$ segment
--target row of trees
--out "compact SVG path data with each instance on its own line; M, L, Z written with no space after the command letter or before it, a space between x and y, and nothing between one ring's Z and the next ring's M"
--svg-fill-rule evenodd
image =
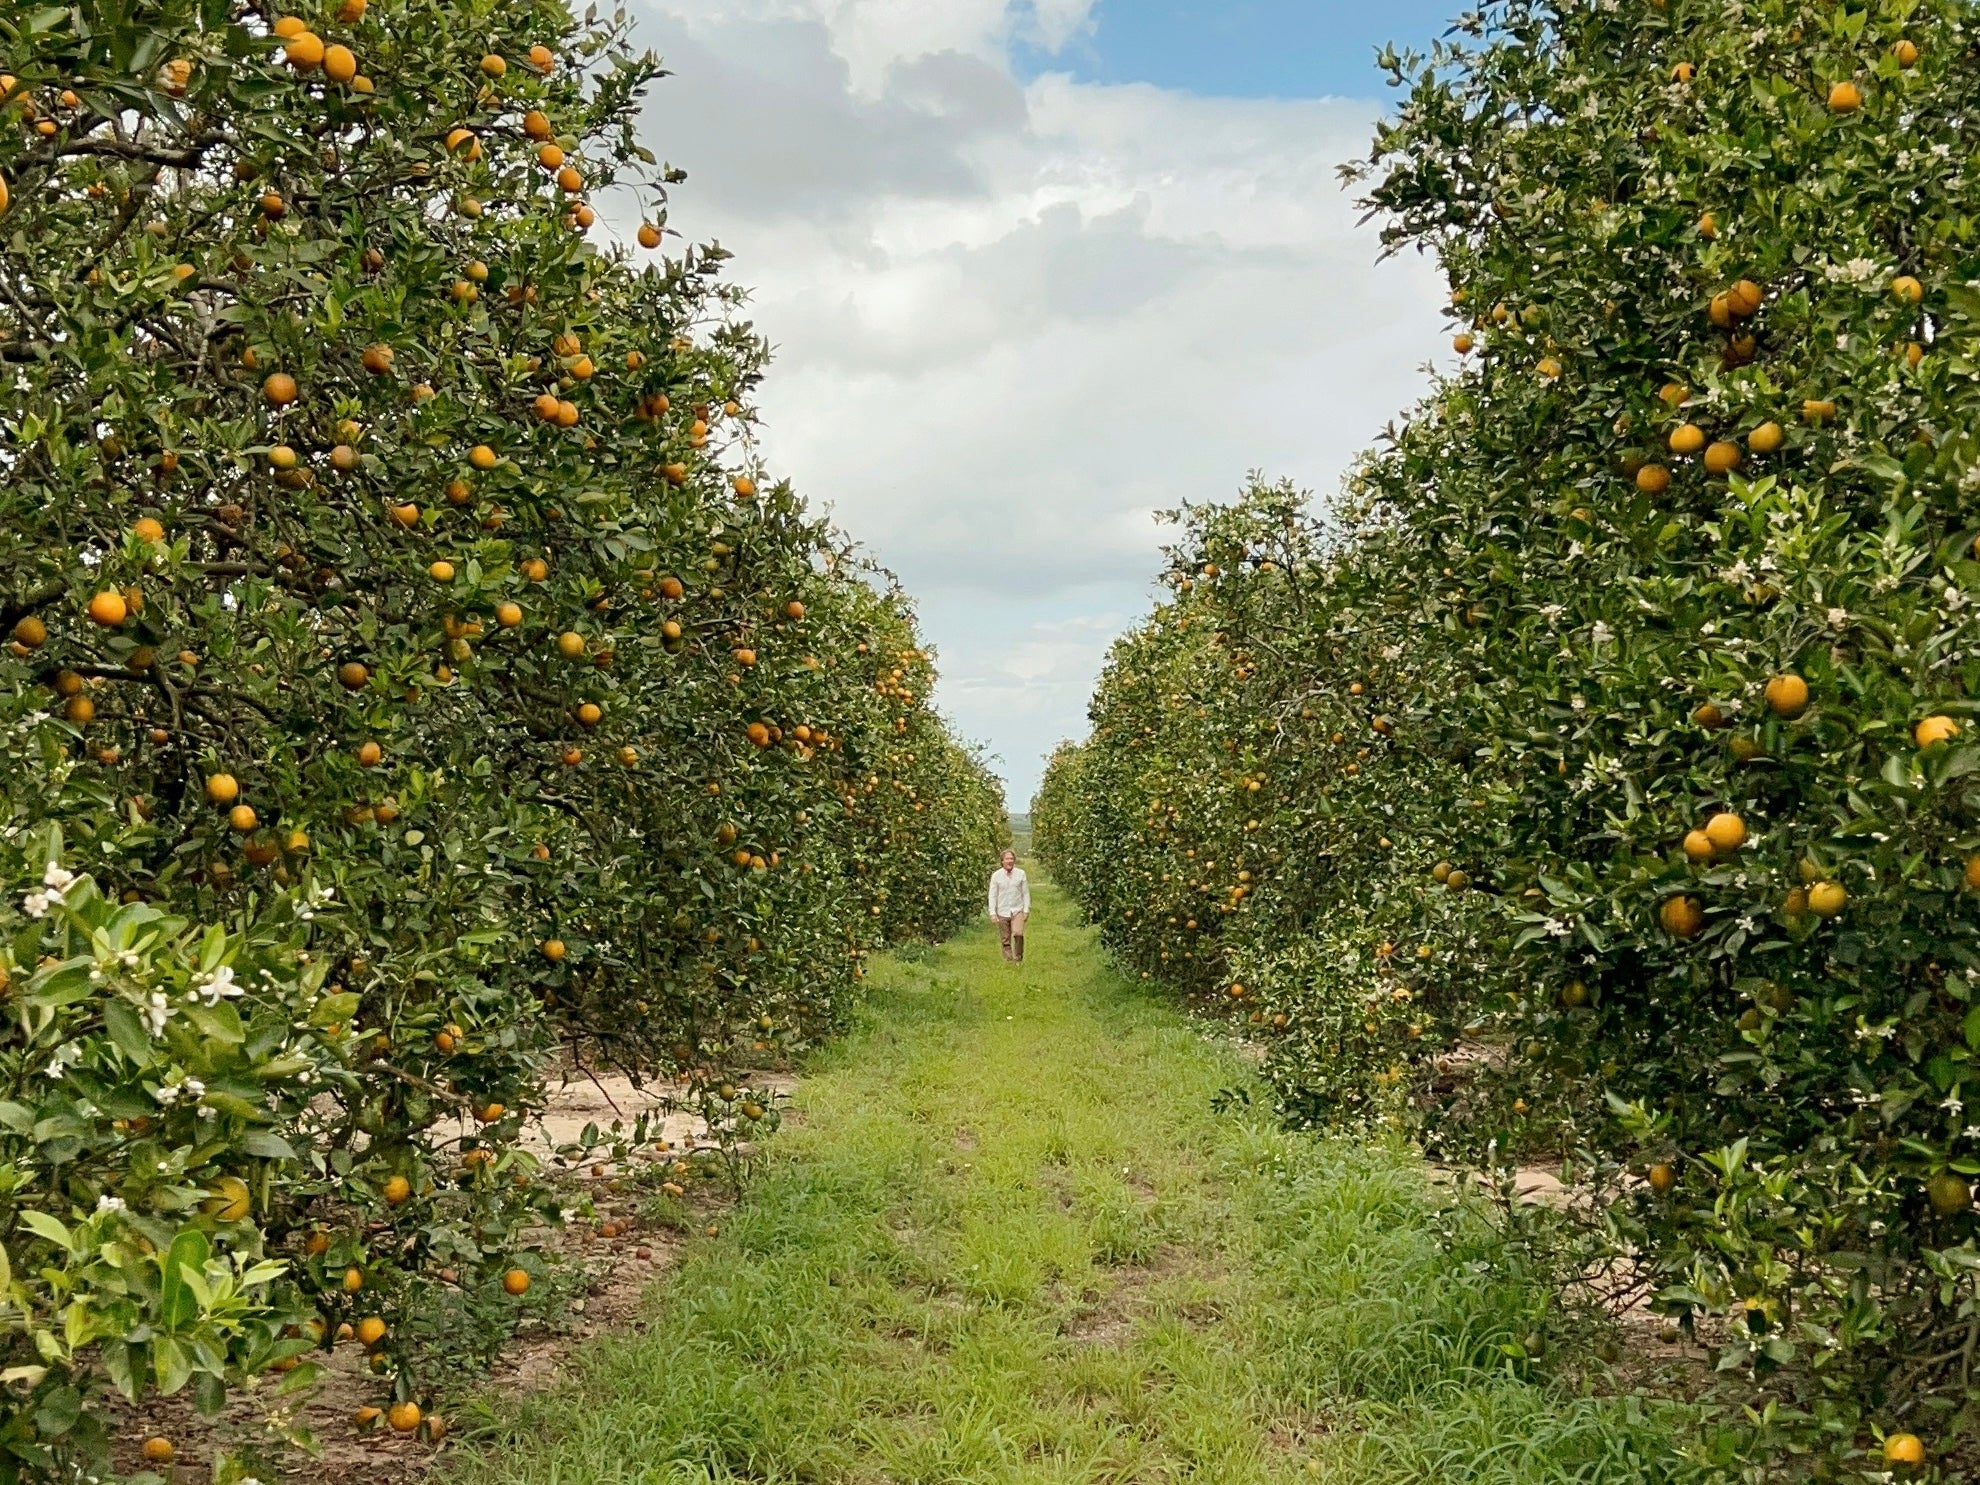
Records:
M1257 485L1235 504L1188 511L1165 603L1114 651L1092 706L1092 737L1057 754L1034 812L1040 848L1136 972L1233 1003L1270 1043L1270 1073L1288 1115L1305 1122L1402 1124L1447 1158L1561 1160L1618 1285L1710 1344L1743 1422L1698 1450L1698 1465L1726 1479L1883 1478L1892 1468L1966 1479L1979 1467L1980 1130L1965 1102L1980 1031L1979 605L1980 325L1975 14L1963 4L1508 0L1463 23L1462 45L1390 61L1404 98L1361 174L1390 248L1433 252L1450 279L1455 350L1466 357L1317 517L1293 490Z
M542 1266L520 1234L559 1217L559 1197L518 1140L560 1045L678 1079L715 1122L745 1134L765 1112L745 1073L836 1028L875 947L947 933L975 909L977 870L1006 834L998 786L927 705L934 672L903 596L756 463L749 403L766 358L711 250L662 248L671 171L638 144L633 125L658 64L558 0L332 0L290 14L246 0L12 8L0 17L0 769L0 1479L68 1478L107 1467L99 1391L190 1390L209 1411L259 1371L301 1387L345 1323L371 1348L391 1426L418 1428L424 1396L405 1337L499 1320ZM604 202L637 226L637 254L592 241Z

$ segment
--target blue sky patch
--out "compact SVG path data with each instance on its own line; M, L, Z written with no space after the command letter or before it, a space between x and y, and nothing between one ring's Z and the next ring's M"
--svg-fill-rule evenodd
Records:
M1383 0L1383 4L1347 0L1099 0L1095 27L1054 56L1035 46L1020 48L1013 62L1026 80L1046 72L1069 72L1078 80L1099 83L1147 83L1209 96L1305 98L1328 96L1387 100L1391 95L1373 61L1385 42L1424 50L1466 6L1465 0Z

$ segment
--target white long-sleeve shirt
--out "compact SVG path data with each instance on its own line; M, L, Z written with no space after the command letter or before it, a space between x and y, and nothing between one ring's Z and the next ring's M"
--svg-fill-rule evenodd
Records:
M1027 877L1021 868L1013 868L1007 871L999 867L990 878L988 898L989 915L995 918L1011 917L1019 913L1030 913L1031 907Z

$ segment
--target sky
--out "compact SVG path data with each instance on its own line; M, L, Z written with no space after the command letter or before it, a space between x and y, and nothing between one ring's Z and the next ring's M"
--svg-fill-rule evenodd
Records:
M692 241L720 241L776 356L757 401L766 461L894 571L915 600L942 673L935 703L992 757L1013 810L1025 810L1053 745L1086 734L1086 703L1109 644L1150 608L1163 537L1155 511L1236 494L1252 470L1323 492L1426 385L1426 366L1448 357L1434 267L1412 255L1378 263L1378 243L1336 170L1366 153L1374 122L1393 99L1372 59L1384 40L1423 48L1459 7L1451 0L1348 4L1335 0L634 0L635 40L659 53L673 74L656 86L641 125L644 143L688 174L671 198L670 227Z

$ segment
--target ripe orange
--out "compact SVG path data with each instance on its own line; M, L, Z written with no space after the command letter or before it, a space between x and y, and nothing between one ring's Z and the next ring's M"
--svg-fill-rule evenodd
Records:
M548 572L548 564L541 558L531 558L522 563L519 570L526 579L532 582L540 582L547 578Z
M142 1447L143 1457L147 1463L166 1465L173 1461L176 1449L170 1440L162 1436L154 1436L146 1439Z
M1696 899L1686 896L1675 896L1665 900L1659 908L1660 921L1666 932L1677 938L1688 939L1701 930L1704 920L1702 911Z
M1689 399L1689 391L1684 385L1674 382L1669 382L1660 387L1658 394L1660 400L1674 410Z
M1899 275L1891 281L1890 289L1893 296L1902 302L1915 305L1921 302L1924 294L1923 286L1916 277L1909 275Z
M1771 678L1766 684L1763 695L1767 705L1778 716L1790 719L1800 716L1809 704L1810 694L1806 681L1794 673L1782 673Z
M1704 431L1695 424L1686 423L1673 430L1668 439L1668 445L1673 454L1686 455L1695 453L1705 446L1706 440Z
M562 940L553 938L542 942L541 950L545 957L553 963L562 961L567 956L567 947Z
M341 0L336 13L338 20L345 25L353 26L360 22L368 9L368 0Z
M14 640L24 648L30 650L38 648L46 642L48 633L45 623L39 617L28 615L17 621L12 632Z
M347 47L340 44L332 44L325 49L322 64L326 76L333 82L341 85L350 83L357 75L357 61L353 52Z
M386 1418L393 1430L402 1433L410 1433L418 1429L423 1417L422 1409L415 1403L409 1401L396 1403L387 1411Z
M1802 409L1804 420L1818 425L1834 417L1837 411L1837 405L1833 400L1821 399L1808 399L1803 402Z
M1653 1192L1660 1196L1668 1193L1675 1186L1676 1176L1675 1170L1668 1162L1658 1162L1650 1167L1646 1177Z
M278 444L271 447L267 456L270 466L279 471L289 471L295 469L299 462L299 456L294 448L285 444Z
M566 163L557 173L556 178L560 189L569 194L575 194L583 188L583 178L581 172L573 165Z
M355 757L362 767L369 768L376 767L382 762L383 754L382 746L375 740L366 740L355 749Z
M473 131L463 126L457 126L448 132L445 138L445 144L449 153L460 153L465 151L469 159L479 159L480 149L478 138Z
M1772 453L1780 448L1784 440L1784 430L1778 422L1769 420L1758 425L1747 435L1747 446L1754 453L1763 455Z
M337 675L340 684L349 690L355 691L363 688L368 683L369 675L368 668L361 663L353 661L345 663L339 667Z
M1748 834L1746 825L1740 815L1727 811L1723 811L1710 816L1703 830L1715 851L1725 853L1737 850L1745 843Z
M503 1287L506 1293L513 1297L519 1297L527 1292L531 1284L531 1278L528 1272L520 1268L512 1268L503 1275Z
M495 615L500 626L513 628L519 626L523 619L523 612L520 606L512 601L505 601L496 606Z
M229 805L238 798L239 788L237 781L231 774L217 773L206 778L204 787L206 796L210 802L219 805Z
M374 1346L386 1336L388 1329L386 1322L379 1316L370 1316L359 1321L353 1332L357 1340L366 1347Z
M1474 339L1470 334L1462 332L1453 337L1452 345L1454 350L1461 355L1467 355L1474 346Z
M442 559L432 562L429 566L428 571L430 578L439 583L451 583L455 576L455 569L452 563Z
M650 250L658 248L662 240L662 234L660 229L652 223L642 223L638 230L637 238L641 246Z
M1883 1444L1883 1456L1886 1463L1895 1466L1915 1467L1922 1466L1925 1460L1925 1451L1922 1442L1916 1435L1905 1432L1888 1435Z
M1748 279L1741 279L1727 290L1727 306L1732 315L1737 318L1750 317L1759 311L1764 299L1764 293L1758 284Z
M230 827L240 834L248 834L258 827L258 817L256 811L250 806L244 803L235 805L229 810L228 819Z
M746 667L753 666L757 659L756 653L753 648L743 647L733 651L733 657L738 664Z
M1808 908L1822 918L1832 918L1841 912L1848 900L1848 894L1841 884L1830 881L1819 881L1807 889Z
M1644 465L1637 471L1634 482L1639 491L1652 495L1659 495L1668 488L1670 481L1670 471L1663 466L1653 463Z
M1713 843L1703 830L1693 829L1685 834L1681 843L1685 855L1694 862L1700 863L1709 862L1715 854Z
M790 600L785 606L785 615L792 620L800 620L805 616L806 610L804 604L797 600ZM798 736L808 738L808 730L802 727L798 729Z
M1703 238L1711 239L1716 237L1717 227L1714 215L1709 211L1702 214L1698 224L1699 233Z
M495 469L499 458L489 445L478 444L471 449L468 456L470 464L477 470L485 472Z
M595 703L587 702L580 705L576 710L576 720L582 725L588 727L595 726L602 720L603 714L602 709Z
M537 160L543 168L554 171L562 167L565 161L564 151L555 143L545 143L537 150Z
M747 500L755 497L757 490L754 480L746 475L737 475L732 483L735 493L739 498Z
M528 54L531 64L541 72L548 72L554 65L554 53L547 47L541 44L531 46Z
M574 631L567 631L559 635L557 642L559 653L565 657L574 659L582 656L586 649L586 641L582 635Z
M120 627L128 617L128 606L123 595L113 590L105 590L94 595L88 605L88 614L93 621L105 627Z
M1901 68L1909 68L1915 65L1919 58L1920 52L1916 44L1908 39L1901 39L1892 46L1892 55Z
M1689 82L1695 74L1695 69L1692 63L1685 61L1674 65L1669 73L1672 82L1683 83Z
M272 33L280 39L288 40L304 33L307 29L306 23L297 16L284 16L277 19L272 28Z
M324 42L312 32L305 30L286 40L284 51L287 62L298 71L308 71L320 66L325 60L326 48Z
M420 508L415 504L407 502L388 505L388 514L392 521L404 528L410 528L420 521Z
M399 1205L409 1200L412 1193L410 1181L402 1175L393 1175L383 1184L382 1195L389 1205Z
M553 132L553 126L547 115L538 110L530 110L523 117L523 129L526 137L540 142L549 139Z
M480 59L479 68L482 73L492 79L499 79L506 75L507 67L506 60L498 54L488 53Z
M1914 741L1921 750L1951 739L1959 734L1961 728L1955 720L1945 715L1935 714L1922 719L1913 728Z
M1861 108L1863 101L1863 94L1856 84L1846 80L1835 83L1829 91L1827 101L1829 109L1833 112L1843 114L1852 113Z
M1741 462L1742 452L1738 445L1730 441L1720 440L1712 443L1705 449L1703 463L1708 472L1716 475L1728 473L1737 468Z
M140 517L131 527L132 534L145 543L156 543L165 540L165 530L161 523L152 517Z
M347 1293L357 1293L363 1288L364 1280L361 1270L356 1267L348 1267L342 1279L342 1288Z

